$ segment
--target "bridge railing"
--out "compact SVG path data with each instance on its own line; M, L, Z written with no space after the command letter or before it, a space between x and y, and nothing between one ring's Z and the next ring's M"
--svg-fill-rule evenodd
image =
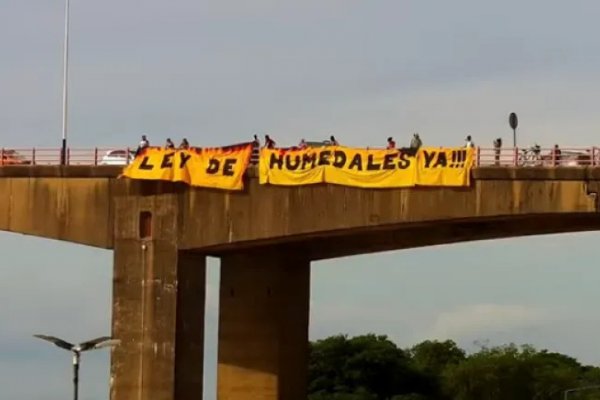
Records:
M525 167L567 167L600 166L600 147L584 147L562 148L558 151L553 148L501 148L501 149L478 147L475 152L474 166ZM100 147L96 148L67 148L66 165L126 165L133 159L133 149L124 147ZM0 166L11 165L61 165L61 148L0 148ZM254 151L251 160L251 164L258 164L258 153Z
M131 161L133 154L131 148L107 148L68 148L66 154L66 164L71 165L126 165ZM0 148L0 165L60 165L62 150L57 148Z
M600 147L589 147L585 148L577 147L571 148L503 148L499 149L491 148L476 148L475 166L501 166L524 167L569 167L592 166L600 166Z

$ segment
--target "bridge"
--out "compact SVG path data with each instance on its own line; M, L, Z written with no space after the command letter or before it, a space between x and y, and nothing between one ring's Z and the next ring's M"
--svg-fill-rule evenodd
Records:
M190 187L179 183L117 179L123 167L87 165L17 165L0 167L0 230L66 241L112 250L114 255L112 333L122 344L111 352L111 399L116 400L143 399L162 400L202 398L205 282L205 260L208 255L221 258L217 391L219 399L306 399L310 272L310 261L367 253L476 240L600 229L600 208L597 195L600 188L600 168L592 151L589 158L579 158L575 167L561 166L562 156L551 160L553 166L510 167L479 164L472 172L473 181L469 187L366 189L329 185L290 187L259 185L255 168L248 169L244 191L232 192ZM496 153L491 152L491 163L496 164ZM484 160L484 151L478 151L479 159Z

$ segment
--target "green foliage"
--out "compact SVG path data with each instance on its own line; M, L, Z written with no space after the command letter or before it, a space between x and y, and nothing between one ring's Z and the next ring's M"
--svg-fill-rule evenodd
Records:
M455 342L449 340L442 342L428 340L414 346L410 351L413 362L418 369L422 371L438 375L449 365L454 365L462 362L465 358L465 352L457 346Z
M349 338L339 334L310 344L309 383L309 400L546 400L562 400L566 389L600 385L600 367L582 366L577 360L562 354L536 350L530 346L516 346L484 347L469 356L452 341L425 341L405 351L399 348L385 336L370 335ZM600 400L600 388L570 393L571 400Z
M345 336L334 336L311 344L310 351L309 376L310 380L309 391L312 400L330 398L334 397L312 397L313 395L322 396L329 396L338 393L361 396L366 400L373 394L375 399L388 399L397 394L402 394L404 390L416 387L419 383L419 374L412 368L410 358L407 353L399 348L385 336L365 335L349 339Z

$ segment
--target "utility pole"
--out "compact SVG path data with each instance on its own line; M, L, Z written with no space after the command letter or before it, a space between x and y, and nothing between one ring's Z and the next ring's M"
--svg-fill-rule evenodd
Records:
M62 125L62 136L61 159L61 165L66 165L67 161L67 150L68 110L68 66L69 44L69 12L70 0L66 0L65 7L64 47L63 70L63 80Z

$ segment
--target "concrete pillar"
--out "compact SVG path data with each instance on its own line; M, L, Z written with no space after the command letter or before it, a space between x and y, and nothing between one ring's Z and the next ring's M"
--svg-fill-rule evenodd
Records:
M174 209L169 207L169 202L147 204L127 204L117 208L118 220L114 249L113 304L112 335L122 343L113 350L111 364L111 400L202 400L205 290L205 256L180 250L176 247Z
M271 249L258 252L222 256L221 263L218 362L218 400L305 400L307 383L310 262L305 254L298 254L278 249Z

